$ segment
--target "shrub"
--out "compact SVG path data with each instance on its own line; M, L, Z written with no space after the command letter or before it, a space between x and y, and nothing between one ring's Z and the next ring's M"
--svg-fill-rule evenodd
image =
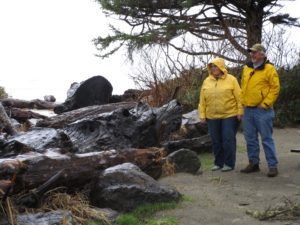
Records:
M300 93L300 64L289 70L279 70L281 86L280 94L276 103L274 106L275 112L276 112L275 125L280 126L284 126L286 125L291 126L295 126L300 125L300 97L299 99Z
M5 88L0 86L0 99L3 99L8 97L8 95L5 90Z

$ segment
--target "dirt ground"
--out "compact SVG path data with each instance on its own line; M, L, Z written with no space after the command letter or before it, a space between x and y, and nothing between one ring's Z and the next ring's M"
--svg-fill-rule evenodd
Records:
M238 172L248 163L246 152L245 142L242 133L238 133L238 146L236 170L227 172L204 170L201 175L180 174L160 179L160 182L174 186L191 201L184 201L181 206L175 209L160 212L158 216L171 216L177 218L181 225L267 225L271 224L278 225L293 225L300 224L300 220L295 221L260 221L246 214L246 210L264 210L271 206L283 202L285 198L300 203L300 153L291 153L289 149L300 149L300 128L289 128L285 129L274 129L274 137L279 160L279 177L271 178L266 177L267 169L266 161L262 150L261 155L260 173L244 174Z

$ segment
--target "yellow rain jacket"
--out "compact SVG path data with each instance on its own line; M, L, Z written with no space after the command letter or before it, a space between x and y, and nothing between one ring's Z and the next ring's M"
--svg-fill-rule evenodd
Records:
M241 93L241 102L243 106L255 107L260 105L266 109L272 107L278 96L279 95L280 87L279 77L275 68L272 64L267 61L262 65L254 70L252 63L246 64L243 70L241 85L242 90Z
M237 80L233 75L228 74L227 69L226 71L224 60L221 58L216 58L208 64L208 69L209 75L204 81L200 93L200 101L198 109L200 119L223 119L243 114L243 110L242 106L240 102L240 92L241 90ZM215 65L224 73L221 78L217 79L211 74L210 67L211 63Z

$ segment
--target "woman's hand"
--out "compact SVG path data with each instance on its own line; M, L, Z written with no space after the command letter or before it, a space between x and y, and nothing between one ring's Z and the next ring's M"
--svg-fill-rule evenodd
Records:
M200 119L200 123L202 124L206 124L207 122L205 117L204 119Z

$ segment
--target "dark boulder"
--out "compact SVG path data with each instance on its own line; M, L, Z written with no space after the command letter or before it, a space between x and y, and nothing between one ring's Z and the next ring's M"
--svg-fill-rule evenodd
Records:
M120 211L128 211L133 209L140 205L150 203L164 202L177 201L181 199L181 195L175 188L161 184L141 171L137 166L129 163L125 163L104 170L99 177L97 182L90 192L90 199L92 204L99 207L108 207Z
M93 105L100 105L109 103L109 101L112 95L113 88L111 84L107 79L102 76L95 76L86 80L79 84L77 83L73 83L70 88L68 92L68 96L64 103L55 107L54 112L58 114L80 108Z
M179 150L174 152L170 154L166 157L166 160L174 165L176 173L183 172L189 173L196 174L200 167L201 167L201 163L199 159L197 154L195 152L188 149L181 149Z

